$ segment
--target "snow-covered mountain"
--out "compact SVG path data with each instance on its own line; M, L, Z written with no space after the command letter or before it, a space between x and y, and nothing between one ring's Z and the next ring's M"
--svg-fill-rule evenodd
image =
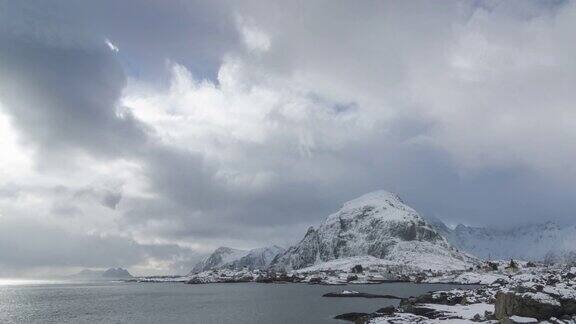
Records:
M245 255L238 259L230 262L224 266L229 268L238 269L247 268L251 270L256 269L263 269L267 268L275 257L279 254L283 253L285 249L279 246L273 245L274 246L253 249L248 251Z
M339 211L327 217L318 229L310 228L300 242L275 258L271 268L287 270L301 269L333 260L363 256L371 256L382 260L388 264L396 264L412 268L445 270L452 269L464 269L470 267L476 260L472 257L456 250L442 236L411 208L405 204L397 195L384 191L376 191L345 203Z
M194 266L191 272L191 274L199 273L204 271L222 268L235 269L240 269L247 268L251 270L258 269L263 269L268 267L273 259L279 254L284 252L283 248L274 245L269 247L259 248L248 250L242 250L225 247L219 247L209 256Z
M213 269L218 268L230 262L237 260L246 255L248 251L244 250L235 249L227 247L218 247L214 252L204 259L195 265L191 272L192 273L197 273Z
M459 225L452 229L436 219L432 225L454 246L478 257L486 259L516 259L540 261L569 261L576 260L576 225L564 226L551 222L540 224L525 225L510 229L502 229L478 227L471 227L463 225Z

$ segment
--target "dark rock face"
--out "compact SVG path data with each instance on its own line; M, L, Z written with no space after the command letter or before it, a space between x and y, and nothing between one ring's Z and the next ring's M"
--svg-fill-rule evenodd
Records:
M189 280L188 279L187 284L204 284L204 282L197 278L193 278Z
M280 270L284 270L287 263L291 263L293 268L297 269L312 265L313 265L316 260L316 256L320 248L318 232L312 227L310 227L302 240L297 245L290 248L282 254L279 254L272 262L272 269Z
M368 318L370 314L366 313L359 313L353 312L351 313L347 313L335 316L334 319L343 320L359 323L363 323L362 319L367 318Z
M355 265L351 270L352 273L359 274L363 273L363 269L362 265L358 264L359 265Z
M381 315L393 315L396 310L397 309L393 306L389 306L381 308L375 312L378 314Z
M309 284L320 284L322 283L322 279L318 277L314 277L309 280Z
M448 292L439 292L437 293L429 293L421 295L417 297L412 297L405 299L403 299L400 305L402 309L406 308L407 309L414 305L419 304L439 304L448 305L465 304L465 297L461 295L455 295Z
M356 275L349 275L347 278L347 282L350 282L358 280L358 276Z
M232 248L226 247L219 247L207 258L199 263L195 265L191 273L199 273L203 271L210 270L218 267L222 264L225 257L226 256L241 252L241 250L237 250Z
M335 319L351 321L357 324L364 324L369 323L371 319L384 316L389 316L394 314L397 309L393 306L388 306L383 308L382 308L373 313L367 314L369 313L357 313L355 312L351 313L347 313L336 316Z
M540 320L544 320L553 317L560 317L563 315L567 314L560 303L548 302L539 299L530 294L522 294L514 292L498 292L496 296L495 309L495 316L499 319L503 319L515 315L519 316L536 318Z

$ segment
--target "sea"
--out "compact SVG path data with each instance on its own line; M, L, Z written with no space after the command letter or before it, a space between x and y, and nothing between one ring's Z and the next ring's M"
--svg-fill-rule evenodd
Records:
M459 288L466 289L471 286L443 284L386 283L380 284L335 286L296 284L231 283L221 284L189 285L184 283L78 282L34 280L0 280L0 323L211 323L233 324L276 323L346 323L333 318L337 315L350 312L373 312L382 307L399 304L397 299L336 298L321 297L325 293L347 290L402 297L416 296L431 291Z

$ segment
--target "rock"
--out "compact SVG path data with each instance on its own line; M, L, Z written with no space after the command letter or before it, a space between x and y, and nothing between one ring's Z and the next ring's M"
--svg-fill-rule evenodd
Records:
M493 271L497 271L498 269L498 264L494 262L487 262L487 265L489 269Z
M519 324L536 323L540 322L537 319L533 318L522 317L516 316L510 316L512 317L507 317L501 320L500 323L505 324Z
M310 284L318 284L322 283L322 279L318 277L312 277L314 278L310 278L309 283Z
M376 313L380 315L391 315L395 313L396 309L394 306L389 306L378 309L375 313Z
M492 284L493 285L504 286L508 284L508 280L507 280L503 278L499 278L495 280Z
M356 275L351 275L349 276L348 276L346 281L349 282L358 280L358 276Z
M553 317L560 317L563 313L560 303L551 297L547 295L540 293L535 294L529 293L520 294L515 292L499 292L496 294L495 311L495 315L497 319L502 320L511 316L517 316L535 318L539 320L544 320Z
M361 313L353 312L351 313L347 313L338 315L334 317L334 319L343 320L354 322L358 322L358 321L368 317L371 315L367 313Z
M272 283L275 281L272 278L263 276L258 276L260 277L257 277L255 281L258 283Z
M203 282L199 279L197 278L193 278L189 280L185 283L190 284L202 284L205 282Z
M462 295L456 295L449 292L438 292L434 293L429 293L421 295L417 297L411 297L407 299L403 299L400 305L402 306L404 305L427 304L427 303L438 304L450 305L463 304L465 303L465 297Z
M436 318L442 315L442 313L440 313L434 309L418 305L407 305L402 307L402 310L407 313L410 313L416 315L421 316L432 319Z
M359 274L363 273L363 269L362 265L358 264L359 265L355 265L351 270L352 273Z

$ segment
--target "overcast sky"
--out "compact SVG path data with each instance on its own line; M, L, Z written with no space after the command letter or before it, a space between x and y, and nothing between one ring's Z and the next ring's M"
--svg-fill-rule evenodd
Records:
M179 0L22 1L0 0L0 276L26 276L52 274L90 267L123 266L138 274L186 273L199 256L221 245L250 248L272 244L289 245L347 200L378 188L395 192L424 216L438 217L448 223L505 227L551 220L574 224L576 205L576 2L566 1L205 1Z

